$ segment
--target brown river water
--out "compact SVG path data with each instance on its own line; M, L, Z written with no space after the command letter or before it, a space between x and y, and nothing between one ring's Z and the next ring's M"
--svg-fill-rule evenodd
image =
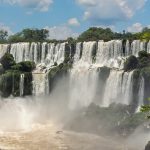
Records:
M60 130L53 125L51 124L47 124L49 125L36 125L29 131L25 131L7 132L0 133L0 150L128 150L126 147L113 141L113 140L106 139L99 136L89 134L69 132L70 131L64 131Z

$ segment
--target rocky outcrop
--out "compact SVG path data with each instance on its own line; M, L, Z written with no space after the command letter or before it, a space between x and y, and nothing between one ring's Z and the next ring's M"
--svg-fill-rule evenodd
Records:
M145 148L145 150L150 150L150 141L149 141Z

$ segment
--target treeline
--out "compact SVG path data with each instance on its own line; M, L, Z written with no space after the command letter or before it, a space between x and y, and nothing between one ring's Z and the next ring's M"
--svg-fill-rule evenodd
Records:
M126 32L125 29L122 33L114 32L109 28L103 29L104 28L93 27L91 28L90 28L86 31L81 34L78 38L78 41L94 41L101 40L108 41L114 39L123 39L134 40L138 39L143 40L150 40L150 30L149 28L145 28L140 32L136 33Z
M103 29L105 28L97 27L91 27L86 31L80 34L78 38L74 39L71 37L66 40L63 40L49 39L49 31L45 29L30 29L30 28L22 30L22 31L10 36L8 36L8 32L4 30L0 30L0 43L7 43L26 42L44 42L42 41L51 42L59 42L68 41L71 43L73 43L79 41L96 41L101 40L108 41L114 39L123 39L133 40L137 39L144 40L150 40L150 29L146 27L140 32L136 33L126 32L125 29L122 33L114 32L109 28Z
M2 43L7 42L5 43L9 42L7 43L23 42L41 42L47 40L47 39L49 35L49 31L45 29L25 29L13 35L8 36L8 32L3 30L0 30L0 42Z

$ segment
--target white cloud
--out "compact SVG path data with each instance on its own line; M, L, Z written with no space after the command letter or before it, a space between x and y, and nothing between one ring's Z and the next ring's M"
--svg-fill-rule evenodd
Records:
M77 27L75 26L80 26L80 23L77 18L72 18L68 20L68 25L70 26L74 26Z
M135 14L137 10L141 9L143 7L147 0L76 0L79 5L83 6L84 11L85 9L84 15L84 19L87 19L91 21L100 22L105 22L106 24L110 24L117 21L126 20L132 18L134 14Z
M13 33L10 28L10 27L7 26L2 23L0 23L0 30L3 30L8 32L8 35L12 35Z
M67 39L69 37L74 37L75 39L78 35L78 33L73 32L73 30L67 26L65 25L59 25L61 26L48 27L48 26L44 28L48 30L49 30L49 39L66 40L64 39Z
M0 0L0 2L7 3L13 5L20 5L20 6L36 10L42 11L43 12L48 11L49 7L53 2L53 0Z
M137 32L141 32L144 27L141 23L136 23L131 26L127 28L128 33L129 32L134 32L132 33Z

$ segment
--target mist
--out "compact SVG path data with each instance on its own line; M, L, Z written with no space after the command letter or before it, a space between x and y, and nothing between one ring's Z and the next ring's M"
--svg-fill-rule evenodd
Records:
M42 135L41 130L47 131L50 130L49 125L55 127L57 132L61 132L66 135L65 140L69 141L71 146L73 146L77 149L83 147L83 150L96 150L100 149L107 150L114 150L118 149L129 150L139 150L144 149L148 139L150 138L149 133L147 126L142 124L136 128L128 135L124 137L116 133L116 131L112 131L111 127L112 123L111 120L104 119L99 121L92 116L90 118L90 114L92 115L93 111L101 109L105 111L100 113L105 117L113 118L115 120L114 115L110 112L107 113L107 116L105 116L106 111L106 107L101 107L93 103L93 109L89 102L85 104L84 100L90 96L88 94L83 96L83 103L71 102L76 99L76 97L70 98L71 94L78 92L81 90L80 88L75 91L69 87L68 76L58 80L50 95L23 97L16 98L12 97L5 99L1 98L0 103L0 133L23 133L21 132L29 133L34 131ZM113 111L120 111L116 106L112 106ZM75 86L81 82L79 79L79 83L73 84L74 88L78 88ZM89 86L93 81L94 80L89 80ZM122 112L124 107L125 106L120 105L119 107L122 107ZM125 108L125 116L127 117L127 113ZM40 130L39 132L37 126L40 126ZM81 97L80 92L77 98ZM104 129L104 125L108 127ZM82 139L83 142L79 141ZM105 130L107 132L102 132ZM90 142L92 144L87 144ZM76 146L73 145L76 143ZM109 143L109 146L106 144ZM87 114L87 118L85 117ZM115 123L118 124L118 122ZM107 125L110 124L110 126Z

